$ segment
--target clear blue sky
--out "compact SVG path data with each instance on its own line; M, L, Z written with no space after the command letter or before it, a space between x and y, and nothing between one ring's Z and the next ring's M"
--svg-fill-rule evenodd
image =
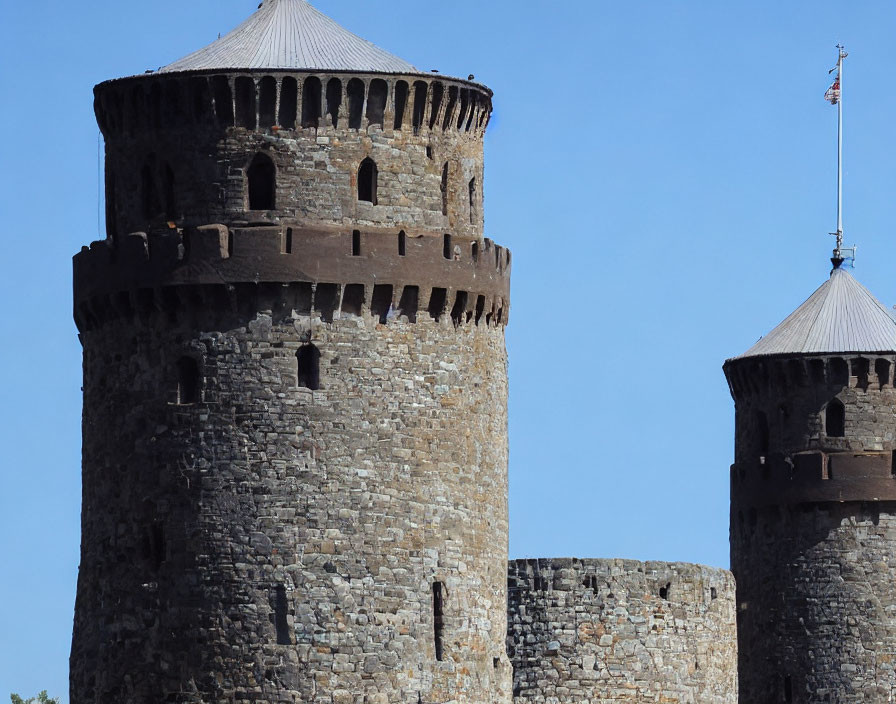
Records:
M433 4L412 0L317 0L315 5L353 31L423 68L464 76L471 73L494 89L496 109L486 142L486 234L515 252L510 328L511 556L626 557L728 564L728 470L733 454L733 407L721 369L722 361L747 349L827 278L834 220L836 110L822 100L838 39L847 45L845 226L847 243L860 244L856 276L888 305L896 302L894 91L896 6L891 0L838 3L817 0L736 2L464 0ZM4 550L0 603L0 700L13 689L27 696L45 687L67 702L67 664L78 559L80 495L80 350L71 316L71 255L97 236L97 134L90 91L95 82L159 67L211 41L256 9L255 0L157 0L147 3L0 0L0 192L5 270L0 287L6 313L0 356L4 492L0 492L0 529Z

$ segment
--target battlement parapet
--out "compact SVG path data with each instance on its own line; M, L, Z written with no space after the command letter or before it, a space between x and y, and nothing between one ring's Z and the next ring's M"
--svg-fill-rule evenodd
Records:
M103 134L107 137L215 124L223 128L234 127L265 131L272 129L295 130L345 127L363 131L378 124L382 129L470 134L481 139L490 118L492 107L492 92L482 84L441 76L266 71L215 71L161 74L156 73L103 82L95 87L95 113Z
M97 241L74 257L75 318L80 330L89 329L121 316L148 315L160 310L176 311L199 299L204 307L238 305L234 297L256 301L260 294L270 308L290 307L303 315L315 312L328 321L336 314L374 315L384 322L400 314L415 322L420 310L436 321L448 316L456 324L506 324L509 316L510 251L488 240L471 242L455 239L448 235L439 237L380 231L340 231L282 226L231 228L218 224L195 228L132 234L114 241Z

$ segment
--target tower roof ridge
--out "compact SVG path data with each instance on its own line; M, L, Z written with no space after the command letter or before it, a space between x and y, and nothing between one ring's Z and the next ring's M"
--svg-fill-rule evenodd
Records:
M205 47L160 69L162 73L208 70L240 70L265 69L347 71L383 73L421 73L413 65L349 31L313 7L305 0L264 0L255 12L234 30Z
M787 354L832 354L852 352L896 352L896 321L887 308L845 269L835 268L828 279L802 304L782 322L743 354L734 359Z

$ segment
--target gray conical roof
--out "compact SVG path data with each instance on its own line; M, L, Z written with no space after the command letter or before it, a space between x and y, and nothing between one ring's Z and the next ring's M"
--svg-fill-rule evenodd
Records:
M204 48L162 68L160 72L176 72L201 70L272 69L393 73L420 73L414 66L348 31L303 0L264 0L257 11L233 31Z
M813 354L860 352L896 352L896 322L886 307L880 302L845 269L835 267L829 279L789 316L739 358L774 355Z

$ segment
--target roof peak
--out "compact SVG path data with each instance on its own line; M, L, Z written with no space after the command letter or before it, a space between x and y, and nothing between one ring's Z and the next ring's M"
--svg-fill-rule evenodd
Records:
M827 280L802 304L781 323L746 352L735 359L763 356L782 355L896 352L896 321L888 309L843 266L835 266Z
M354 34L315 8L306 0L262 0L257 10L235 29L209 45L160 69L163 73L207 70L257 70L274 69L304 71L324 71L374 73L421 73L413 65Z

